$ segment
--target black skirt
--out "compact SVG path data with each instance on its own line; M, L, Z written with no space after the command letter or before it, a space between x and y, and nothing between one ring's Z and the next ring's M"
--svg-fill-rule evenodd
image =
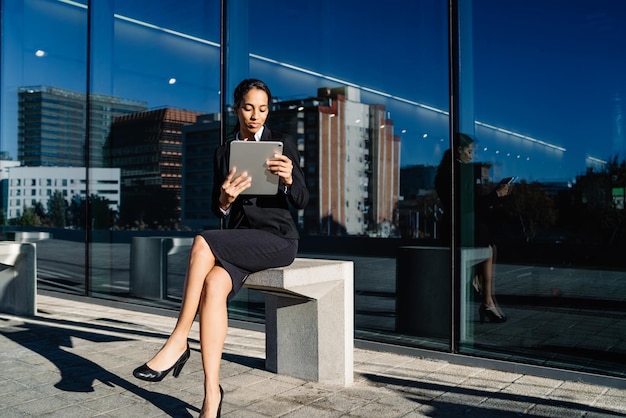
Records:
M270 268L287 266L291 264L296 256L298 247L298 240L292 239L287 239L266 231L257 229L226 229L222 230L205 230L200 234L207 242L218 262L230 275L232 282L232 289L228 297L228 301L232 300L241 288L246 278L249 274Z

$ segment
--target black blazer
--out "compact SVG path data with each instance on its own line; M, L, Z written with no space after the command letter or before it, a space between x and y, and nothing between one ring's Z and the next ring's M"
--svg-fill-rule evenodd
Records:
M297 209L304 209L308 202L309 194L305 183L304 174L300 166L300 155L293 139L288 135L271 130L265 127L260 141L283 141L283 154L289 157L293 164L293 182L288 193L284 192L285 186L280 180L278 194L270 196L238 196L231 206L229 216L228 228L250 228L261 229L289 239L299 239L299 234L289 207L288 202ZM229 171L229 163L230 141L218 147L215 152L214 173L214 183L212 197L212 210L217 217L225 218L219 207L219 198L222 185Z

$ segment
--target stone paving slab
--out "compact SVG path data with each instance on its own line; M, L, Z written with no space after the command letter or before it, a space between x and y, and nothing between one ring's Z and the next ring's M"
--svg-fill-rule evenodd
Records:
M355 348L355 384L347 388L310 382L264 371L264 333L230 327L221 368L221 382L225 392L222 416L231 418L280 417L470 417L611 417L626 416L626 390L466 366L440 361ZM47 295L38 295L38 316L24 317L0 314L0 417L196 417L202 402L202 373L197 324L190 335L191 357L177 380L169 376L159 383L143 382L132 378L132 370L147 360L158 350L175 323L173 316L138 312Z

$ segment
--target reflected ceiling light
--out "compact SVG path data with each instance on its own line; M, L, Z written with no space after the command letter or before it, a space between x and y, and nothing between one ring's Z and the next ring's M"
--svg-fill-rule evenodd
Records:
M401 132L404 134L407 132L406 128L405 130L404 128Z
M426 133L425 134L424 132L423 137L425 140L428 136L428 134Z
M300 108L299 106L297 110L299 111L303 111L304 109L303 105L302 107L301 105Z
M591 156L587 156L586 159L590 161L588 162L592 162L602 164L607 164L607 161L596 158Z
M488 149L489 148L485 147L484 146L483 151L487 151Z
M500 152L498 149L495 153L495 154L499 154Z
M384 128L385 128L385 124L382 124L380 127L381 129Z
M357 124L361 122L361 120L360 119L356 119L355 122Z
M218 47L221 45L218 43L209 41L202 38L197 37L193 36L177 31L165 28L142 21L117 14L113 14L115 18L146 27L187 39L212 46Z
M177 81L177 79L173 77L169 79L168 83L171 85L175 84Z
M38 49L37 51L36 49L35 55L38 57L43 57L47 54L46 53L44 50Z
M495 130L499 132L532 142L538 144L557 150L564 152L567 150L562 147L540 140L524 135L511 131L507 130L491 125L481 122L475 120L475 124L491 129Z
M72 6L79 7L84 9L88 9L88 6L77 2L76 1L66 0L58 0L59 2L67 4Z

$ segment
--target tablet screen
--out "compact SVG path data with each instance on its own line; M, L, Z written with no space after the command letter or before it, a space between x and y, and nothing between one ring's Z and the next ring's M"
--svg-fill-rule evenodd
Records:
M276 154L282 154L283 142L275 141L232 141L230 144L230 151L229 168L236 167L236 175L246 170L252 178L251 187L244 192L245 195L274 195L278 193L279 176L275 175L268 171L266 161L272 158Z

